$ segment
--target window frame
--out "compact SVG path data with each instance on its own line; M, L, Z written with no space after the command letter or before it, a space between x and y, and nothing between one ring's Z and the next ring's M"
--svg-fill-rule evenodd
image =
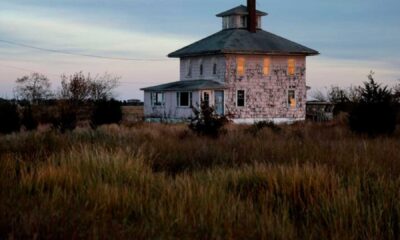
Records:
M213 65L213 73L212 71L213 75L215 75L217 74L217 63L214 62Z
M246 106L246 90L240 89L241 90L236 90L236 107L238 107L242 108ZM239 92L242 91L243 93L243 106L239 105Z
M186 77L192 77L192 63L190 59L188 59L186 65L187 63L186 69L187 67L186 72Z
M177 95L177 107L191 107L193 106L192 102L193 104L193 93L190 91L178 91L176 97ZM181 102L182 104L181 99L182 101L181 94L183 93L187 93L188 95L188 104L186 105L182 105Z
M293 109L297 108L297 104L296 93L295 89L289 89L287 92L287 100L288 108ZM294 101L294 105L292 105L291 99L295 100ZM289 97L292 95L290 93L292 92L293 94L293 98Z
M203 76L204 72L204 70L203 63L200 63L199 70L200 77L201 76Z
M289 76L294 76L296 73L296 59L292 58L289 58L288 61L288 66L287 71Z
M237 76L241 77L245 76L246 68L246 59L243 57L238 57L236 60L236 72ZM242 62L242 66L241 64Z
M165 101L165 96L164 92L158 91L152 91L150 97L151 95L151 105L156 107L160 107L164 105ZM159 98L161 95L161 101Z
M271 58L269 57L264 57L263 60L263 76L267 76L270 75L271 69ZM266 62L268 63L268 67L267 68L266 66ZM266 68L268 69L267 73L266 70L265 72Z

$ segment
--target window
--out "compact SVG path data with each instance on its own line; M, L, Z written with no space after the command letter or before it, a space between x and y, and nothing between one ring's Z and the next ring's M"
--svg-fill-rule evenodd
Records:
M213 74L216 75L217 73L217 65L215 62L213 65Z
M200 64L200 70L199 68L200 76L204 75L203 74L203 64Z
M296 63L294 59L289 59L288 62L288 73L291 77L292 76L295 74L296 68Z
M180 107L188 107L192 106L192 92L177 92L177 106Z
M240 27L246 27L247 25L247 16L241 16L240 19Z
M236 17L234 16L230 16L229 19L229 28L231 28L235 27L236 24L235 23L236 18L235 20Z
M208 92L204 92L203 95L203 103L207 106L209 106L210 100L210 93Z
M263 74L266 75L264 76L269 75L270 71L270 58L266 57L268 58L264 58L263 65Z
M237 93L237 106L240 107L244 107L245 105L245 91L243 90L238 90Z
M164 93L160 92L155 92L151 93L151 100L152 106L162 106L164 103Z
M242 76L244 75L245 71L245 59L243 57L239 57L238 59L237 57L237 75Z
M261 16L257 16L257 28L261 28Z
M223 29L225 29L229 28L229 17L224 17L223 20Z
M290 108L295 108L296 106L295 91L296 90L288 90L288 106L290 106Z
M192 75L192 65L190 60L187 60L187 77L191 77Z

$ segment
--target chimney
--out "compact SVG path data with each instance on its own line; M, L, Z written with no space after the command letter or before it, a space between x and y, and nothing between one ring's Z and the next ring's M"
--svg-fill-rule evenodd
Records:
M257 29L257 23L256 6L256 0L247 0L247 6L249 15L248 16L248 30L253 33L255 33Z

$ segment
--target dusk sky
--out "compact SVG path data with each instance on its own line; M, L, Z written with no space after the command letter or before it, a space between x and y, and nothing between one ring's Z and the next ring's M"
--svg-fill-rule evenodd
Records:
M54 90L58 89L61 73L69 74L80 71L94 75L107 72L121 77L121 86L116 90L118 99L144 98L139 88L179 80L178 60L165 58L169 53L221 30L221 20L216 14L241 4L245 5L247 0L55 0L0 0L0 97L12 98L16 79L33 71L45 74L52 80L52 86ZM389 85L396 85L400 76L400 0L338 0L332 1L310 0L297 1L257 0L257 9L270 13L263 21L263 29L319 51L321 55L307 58L307 85L321 90L332 85L346 86L362 84L370 70L376 71L376 81ZM101 59L47 52L10 44L5 42L20 44L81 54L105 56L115 58L146 59L158 61L122 61Z

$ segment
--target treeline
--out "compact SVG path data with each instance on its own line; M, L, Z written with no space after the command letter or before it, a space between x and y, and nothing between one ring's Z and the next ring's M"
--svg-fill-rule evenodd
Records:
M400 83L393 87L383 86L375 81L374 74L372 71L368 76L368 81L364 82L363 86L345 88L335 87L331 87L327 94L325 95L318 91L314 96L314 97L322 101L328 101L335 104L334 116L343 113L348 114L348 122L351 129L356 132L363 133L373 136L383 134L390 134L394 132L397 123L400 123L400 96Z
M34 73L28 76L24 76L16 80L17 85L15 89L16 98L12 100L8 100L0 99L0 133L7 134L20 131L21 129L28 130L36 130L39 124L48 125L52 128L61 132L75 129L79 121L86 121L93 129L102 124L119 123L122 119L122 112L121 107L123 103L113 99L114 95L113 91L118 85L119 78L109 74L99 75L93 77L89 74L86 75L80 72L68 76L64 75L61 76L61 88L52 92L50 80L45 76L38 73Z

